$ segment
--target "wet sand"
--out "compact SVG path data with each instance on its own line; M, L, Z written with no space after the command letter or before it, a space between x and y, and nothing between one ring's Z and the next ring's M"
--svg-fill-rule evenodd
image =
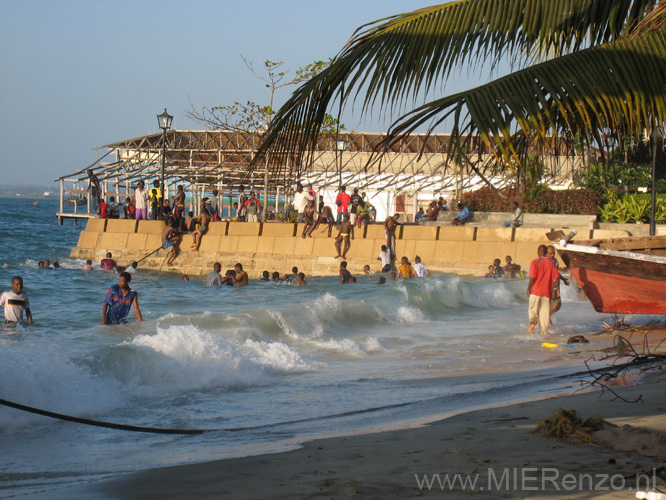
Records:
M451 417L419 428L318 440L305 443L301 449L283 453L150 470L83 487L56 492L52 498L182 499L310 499L315 498L344 499L465 498L481 494L486 498L634 498L637 474L648 473L666 465L666 372L651 372L639 385L614 386L613 390L629 401L641 397L638 403L623 402L608 392L595 391L475 411ZM542 433L532 434L537 422L561 409L573 409L584 419L597 412L606 421L619 427L596 433L595 438L609 440L609 445L564 442L546 438ZM665 470L661 480L640 476L639 490L651 486L666 487ZM451 488L444 483L447 473L449 481L456 481Z

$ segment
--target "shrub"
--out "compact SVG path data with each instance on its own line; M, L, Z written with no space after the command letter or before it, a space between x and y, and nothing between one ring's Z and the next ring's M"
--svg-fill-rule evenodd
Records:
M564 214L582 214L597 215L599 212L599 207L602 203L602 196L593 189L587 188L584 189L558 190L560 191L548 190L538 195L536 198L525 205L524 210L531 213Z
M533 200L520 205L526 212L533 213L560 214L584 214L597 215L602 204L602 196L592 189L552 190L545 188ZM512 212L512 201L521 201L520 197L516 195L515 191L507 188L499 191L506 197L500 197L495 190L485 187L475 191L464 193L461 201L473 211L490 212Z
M516 200L521 201L516 199L514 190L507 188L498 191L506 197L503 198L494 190L486 186L475 191L463 193L462 199L462 203L469 207L471 211L490 212L512 212L512 202Z
M620 196L616 193L610 191L605 195L606 201L600 212L602 222L623 223L640 223L649 222L651 213L651 194L641 194ZM658 223L666 222L666 195L662 194L657 194L656 201L656 209L655 218Z

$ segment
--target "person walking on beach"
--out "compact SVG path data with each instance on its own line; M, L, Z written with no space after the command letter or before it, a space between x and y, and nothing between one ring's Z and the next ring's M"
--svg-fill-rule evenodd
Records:
M343 221L340 227L339 235L335 238L335 246L337 253L336 258L346 258L346 254L349 248L350 244L350 237L354 240L354 228L350 221L349 214L345 213L343 219ZM345 246L342 248L343 241Z
M387 218L384 222L385 234L386 242L386 246L390 252L392 260L396 258L395 253L395 231L398 224L399 214L395 214Z
M97 176L93 173L92 169L88 169L87 172L89 179L88 187L87 190L90 194L93 207L92 207L95 214L100 215L100 200L102 193L101 185Z
M554 293L553 289L556 281L560 277L557 269L550 259L547 258L547 248L544 244L538 247L538 258L532 261L530 265L528 289L526 293L529 298L529 308L528 312L530 323L528 333L533 333L537 322L540 326L542 335L547 335L550 321L550 300ZM556 293L559 298L559 287Z
M171 249L167 263L166 262L167 266L171 266L174 260L178 254L178 250L176 246L179 238L173 226L176 222L171 216L166 222L166 226L162 234L162 248L166 250Z
M135 207L135 216L136 220L147 220L147 215L148 203L149 197L148 190L145 189L145 185L144 181L139 181L137 187L134 192L134 198L133 202Z
M129 287L131 280L131 275L126 272L122 272L119 276L117 285L112 286L107 293L105 301L103 305L101 325L105 325L110 324L114 325L127 323L127 318L130 310L133 306L137 321L142 322L142 317L138 302L138 293Z
M3 292L0 296L0 306L3 306L6 323L23 323L23 313L25 312L28 323L33 324L33 317L30 308L29 301L27 295L23 290L23 280L21 276L14 276L11 282L12 290Z

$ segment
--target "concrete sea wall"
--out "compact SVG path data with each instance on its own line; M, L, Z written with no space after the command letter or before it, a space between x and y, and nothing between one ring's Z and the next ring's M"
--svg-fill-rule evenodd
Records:
M337 275L340 259L335 259L334 239L338 232L335 227L329 239L327 226L321 226L307 239L301 239L302 224L275 223L212 222L208 233L203 237L199 252L191 251L192 235L184 234L179 245L180 253L172 266L166 267L167 251L161 249L140 263L140 268L193 275L206 275L216 261L221 263L223 271L240 261L253 279L264 271L286 273L295 265L308 276L324 276ZM526 268L536 256L537 245L549 242L544 234L556 228L533 228L463 227L406 225L397 227L396 257L406 256L412 261L417 254L431 271L470 275L483 275L494 259L511 255L515 262ZM161 235L165 224L161 221L151 221L90 219L70 257L91 259L96 266L108 251L120 265L128 265L133 261L138 261L161 245ZM383 224L372 224L356 230L347 256L350 272L361 275L364 264L369 264L375 273L381 267L377 257L385 241ZM627 236L627 231L578 229L578 239Z

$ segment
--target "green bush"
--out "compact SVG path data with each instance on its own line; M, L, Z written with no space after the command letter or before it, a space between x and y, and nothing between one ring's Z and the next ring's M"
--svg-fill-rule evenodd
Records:
M540 214L582 214L597 215L599 212L599 206L602 202L602 197L596 190L587 188L588 189L552 190L548 190L540 194L533 200L528 203L523 207L526 212Z
M475 191L463 193L462 199L462 203L469 207L470 211L491 212L510 212L512 209L512 202L516 199L514 190L506 188L498 191L505 197L503 199L496 191L486 186Z
M621 223L646 223L650 221L651 209L651 194L646 194L626 195L622 196L612 191L608 191L605 196L605 203L600 209L600 218L601 222ZM666 195L658 193L656 203L655 218L658 223L666 223Z
M585 189L563 190L556 191L545 188L532 200L523 204L523 209L529 213L568 214L586 214L595 215L599 213L599 207L602 203L602 197L594 189ZM500 197L495 190L485 187L476 191L464 193L461 201L473 211L490 212L512 212L512 201L521 202L520 196L512 189L504 189L499 191L506 197Z

